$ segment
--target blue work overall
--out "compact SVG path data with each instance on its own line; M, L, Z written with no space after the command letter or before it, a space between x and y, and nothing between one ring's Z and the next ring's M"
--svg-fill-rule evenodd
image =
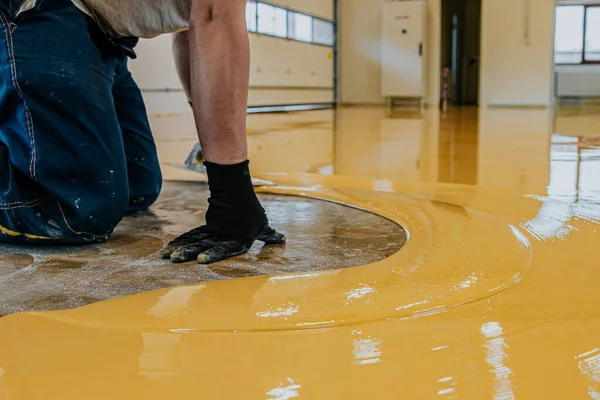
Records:
M140 91L127 68L127 52L116 51L101 38L99 26L67 0L0 0L0 201L0 241L48 244L67 244L105 241L127 212L145 209L155 201L160 192L162 180L154 142Z

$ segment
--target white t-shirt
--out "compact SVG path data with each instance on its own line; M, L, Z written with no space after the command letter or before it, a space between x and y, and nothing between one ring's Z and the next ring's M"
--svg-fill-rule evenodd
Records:
M71 0L78 9L94 18L109 32L119 36L132 36L146 38L152 37L167 33L171 33L185 30L189 28L189 22L192 0Z

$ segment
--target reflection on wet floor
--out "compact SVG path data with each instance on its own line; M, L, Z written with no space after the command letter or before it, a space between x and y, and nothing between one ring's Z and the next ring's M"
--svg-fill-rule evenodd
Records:
M541 216L524 227L542 238L552 231L552 218L543 218L561 208L570 209L569 203L598 201L600 191L600 113L559 112L554 119L550 110L501 110L458 108L444 114L430 109L419 112L396 111L390 115L382 108L370 107L283 114L251 115L248 120L248 137L252 170L256 176L266 173L312 173L345 175L376 179L376 190L385 190L388 180L412 183L452 183L494 187L534 195L548 195L563 202L546 202ZM289 241L286 247L261 248L257 245L249 255L207 267L191 264L173 266L158 259L157 252L167 240L202 223L206 194L205 188L192 184L170 183L152 213L127 218L107 244L88 247L42 249L2 247L0 257L0 315L17 311L67 308L109 298L165 287L210 280L349 267L383 259L401 248L407 238L403 230L382 218L333 204L283 197L268 196L263 199L274 226L287 234ZM173 180L199 180L201 175L180 169L197 139L191 127L171 137L158 136L157 141L166 178Z
M361 264L394 252L406 237L399 228L376 216L330 204L285 197L280 194L312 195L361 207L379 213L407 228L410 238L401 250L384 261L361 267L316 273L242 279L172 288L65 312L38 315L19 314L0 319L0 397L45 399L50 392L58 398L156 398L240 398L269 398L282 397L323 398L600 399L600 319L598 311L600 270L594 251L600 231L599 162L600 114L559 115L555 120L548 110L458 109L442 115L431 109L419 115L396 113L388 117L381 108L352 108L330 111L250 117L250 146L254 175L277 183L264 200L276 228L286 231L291 242L284 248L254 249L251 255L207 268L194 264L174 266L155 259L161 242L200 222L205 205L197 203L198 184L168 184L155 213L128 219L112 241L102 246L70 249L69 254L19 248L0 257L0 304L61 308L98 299L102 293L116 296L157 287L178 285L182 280L222 279L255 273L294 272L298 266L319 269ZM164 142L159 137L159 148L165 164L181 164L193 146L191 137ZM198 179L174 167L165 169L170 178ZM552 129L577 120L578 130ZM323 175L277 174L289 172L318 172Z
M168 182L165 186L162 196L151 212L127 217L108 243L90 246L41 248L0 245L0 315L23 311L66 309L106 299L162 288L199 282L252 276L338 269L371 263L387 257L399 250L406 241L405 231L394 223L368 213L327 202L282 196L262 196L263 202L274 228L286 233L289 243L282 246L265 247L257 243L248 255L207 266L191 263L173 265L160 259L159 251L165 243L180 234L202 224L206 207L207 187L199 183Z
M326 110L295 114L279 115L271 120L266 116L249 120L249 126L253 133L249 138L252 167L255 174L278 172L299 172L346 175L416 183L456 183L501 188L544 195L591 198L599 196L600 184L593 177L600 168L600 110L573 112L544 110L456 108L444 114L430 108L421 112L396 110L391 116L381 107L364 108L352 107L334 111Z

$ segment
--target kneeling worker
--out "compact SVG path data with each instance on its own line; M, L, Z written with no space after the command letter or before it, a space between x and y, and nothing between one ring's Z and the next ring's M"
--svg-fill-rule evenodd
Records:
M80 244L106 241L126 213L147 209L157 198L161 189L162 179L154 143L141 94L127 67L127 59L133 56L137 38L176 32L174 47L179 74L193 107L211 191L205 225L186 233L167 245L162 252L163 257L178 263L197 259L202 263L210 263L247 252L256 239L269 244L285 242L285 237L270 228L265 212L255 194L249 172L245 126L249 73L249 46L245 18L245 0L0 0L0 19L2 26L0 59L0 241L40 244Z

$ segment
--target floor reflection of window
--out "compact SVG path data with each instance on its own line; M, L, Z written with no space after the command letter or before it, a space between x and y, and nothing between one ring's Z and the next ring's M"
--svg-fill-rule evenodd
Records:
M579 173L579 180L578 185L580 198L589 197L594 195L600 193L600 181L597 176L600 176L600 161L598 158L598 150L581 150L581 159Z
M306 42L311 42L313 38L313 18L307 15L302 14L294 12L288 12L288 38Z
M287 10L266 4L258 3L257 11L258 15L258 32L260 33L283 37L287 37Z
M550 165L550 182L548 190L548 194L551 196L561 196L568 197L575 196L577 192L578 166L578 162L575 160L571 161L567 160L553 160Z
M552 140L550 167L550 177L548 189L548 195L553 196L572 197L577 196L579 176L579 155L578 150L579 146L577 138L555 135Z
M600 174L600 149L593 140L591 143L589 138L583 138L555 135L552 140L553 141L551 153L550 176L550 181L548 189L549 196L566 197L575 201L584 200L593 197L597 197L600 193L600 180L597 178Z
M506 342L502 326L497 322L489 322L481 326L481 332L485 339L484 347L487 349L487 354L486 361L491 368L495 378L494 386L495 393L493 399L499 399L514 400L515 396L512 390L513 386L511 379L513 375L512 371L506 363L508 357L507 350L510 348Z

